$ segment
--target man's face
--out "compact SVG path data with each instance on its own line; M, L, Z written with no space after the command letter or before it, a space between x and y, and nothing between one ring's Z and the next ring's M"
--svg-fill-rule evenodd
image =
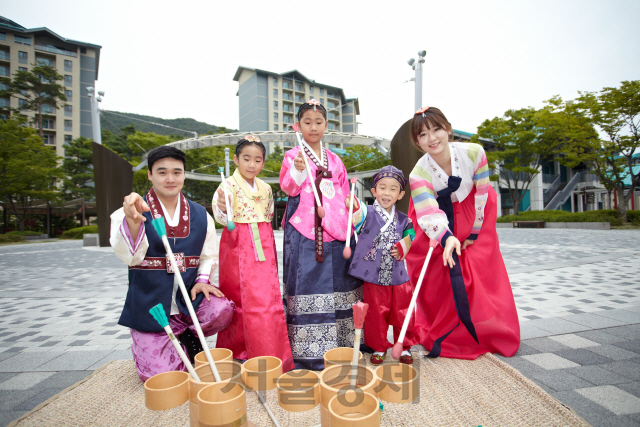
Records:
M185 178L183 162L172 158L164 158L153 163L153 170L148 172L148 177L151 182L158 197L168 199L176 197L179 195L183 187Z

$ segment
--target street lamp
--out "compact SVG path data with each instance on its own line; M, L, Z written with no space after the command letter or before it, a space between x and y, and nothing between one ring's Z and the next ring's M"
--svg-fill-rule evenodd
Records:
M93 134L93 141L101 145L101 134L99 114L99 108L98 103L102 101L102 97L105 95L105 91L98 91L96 96L94 87L86 87L91 103L92 126Z
M414 58L410 58L407 62L412 68L415 72L415 76L413 80L415 81L415 111L416 111L422 108L422 75L423 65L425 61L426 51L422 50L417 53L419 57L417 63Z

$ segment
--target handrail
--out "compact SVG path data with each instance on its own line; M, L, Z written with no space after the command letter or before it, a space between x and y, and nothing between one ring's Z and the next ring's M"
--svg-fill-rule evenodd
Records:
M561 176L557 175L555 180L552 183L547 189L543 196L543 202L546 203L550 200L557 190L561 183Z
M576 173L572 178L567 184L564 189L556 193L556 194L547 205L544 210L554 210L559 209L561 205L565 203L568 198L581 180L582 173Z

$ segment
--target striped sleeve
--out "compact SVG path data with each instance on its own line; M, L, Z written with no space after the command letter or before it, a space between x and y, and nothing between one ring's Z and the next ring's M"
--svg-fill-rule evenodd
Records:
M416 213L417 222L420 227L430 239L435 239L444 247L447 238L452 235L448 227L448 221L445 213L440 209L435 197L435 191L432 182L432 176L421 166L419 162L414 168L410 175L410 179L411 195Z
M476 241L484 220L484 212L488 196L490 186L489 169L486 155L482 146L478 144L470 144L468 154L474 165L474 174L473 179L476 187L475 200L475 218L471 234L467 239Z
M403 260L406 256L411 247L412 242L415 238L415 233L411 219L409 219L408 222L403 231L403 238L399 242L395 243L395 245L400 255L400 260Z

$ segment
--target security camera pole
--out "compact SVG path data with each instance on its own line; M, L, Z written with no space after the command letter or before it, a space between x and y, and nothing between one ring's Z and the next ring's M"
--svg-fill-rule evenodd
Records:
M417 111L423 107L422 102L422 75L423 65L421 65L425 62L426 50L422 50L418 52L419 59L416 64L414 57L407 61L412 68L415 72L415 106L414 110Z

